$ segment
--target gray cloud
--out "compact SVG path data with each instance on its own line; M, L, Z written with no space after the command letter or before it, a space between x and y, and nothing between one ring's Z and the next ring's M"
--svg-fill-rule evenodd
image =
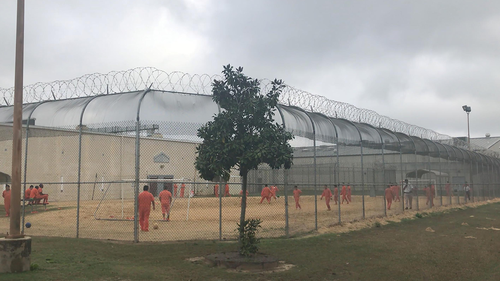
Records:
M493 120L498 117L495 105L500 102L500 95L496 94L500 82L500 2L490 1L301 1L297 0L281 1L215 1L162 1L158 0L138 1L46 1L27 2L26 13L26 37L25 80L29 83L73 78L88 73L127 69L139 66L151 66L168 71L180 71L194 73L220 73L223 64L244 65L247 74L257 78L280 78L293 87L357 106L374 110L381 114L443 133L456 136L465 134L465 113L460 109L463 104L472 105L471 134L481 137L486 132L500 136L500 127L494 126ZM9 87L13 85L15 30L15 2L4 2L0 16L0 35L6 39L0 46L0 87Z

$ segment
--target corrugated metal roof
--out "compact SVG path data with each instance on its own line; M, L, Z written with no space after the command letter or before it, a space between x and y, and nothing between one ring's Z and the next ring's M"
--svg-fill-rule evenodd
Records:
M488 149L495 145L496 144L500 141L500 137L486 137L482 138L471 138L470 143L471 141L471 144L477 145L485 148Z

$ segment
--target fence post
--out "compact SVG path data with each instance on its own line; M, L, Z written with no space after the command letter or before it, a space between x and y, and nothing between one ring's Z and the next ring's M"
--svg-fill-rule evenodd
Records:
M218 193L219 199L219 240L222 241L222 197L223 185L222 178L220 178L219 183ZM238 240L239 242L239 237Z
M135 180L134 201L134 242L137 243L139 242L138 223L138 203L139 189L140 167L140 112L141 104L145 96L150 90L151 86L145 90L141 93L141 97L138 103L137 113L136 118L135 153L135 177L134 182Z
M288 187L288 169L284 169L284 188L285 206L285 232L286 238L289 238L289 223L288 204L288 195L287 191Z

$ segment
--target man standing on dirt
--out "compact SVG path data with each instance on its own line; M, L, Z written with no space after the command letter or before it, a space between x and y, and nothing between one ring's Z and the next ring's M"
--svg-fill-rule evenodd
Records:
M300 203L299 202L300 199L300 195L302 191L299 189L298 188L296 184L294 187L293 194L296 206L296 209L301 209Z
M331 191L327 186L328 185L324 185L324 190L321 196L320 200L322 200L324 196L325 197L325 201L327 208L328 212L329 211L331 210L330 205L330 200L332 196L332 192Z
M219 188L219 186L220 185L216 184L214 186L214 195L215 197L219 197L219 190L218 192Z
M393 200L394 202L399 201L400 203L400 194L399 196L400 191L399 186L398 187L397 183L393 183L395 184L391 186L391 188L393 196Z
M170 213L170 207L172 199L172 195L170 191L169 192L166 186L164 190L160 192L159 197L160 202L162 209L163 220L170 221L169 215Z
M270 189L267 184L266 184L264 188L262 189L261 196L261 200L259 204L261 204L262 203L265 198L270 205L272 194L272 193Z
M434 202L435 194L436 190L435 192L435 187L432 183L430 186L430 195L431 195L430 199L431 207L435 206L433 202Z
M343 183L341 191L342 198L342 202L341 202L343 205L344 201L348 202L346 203L349 204L349 200L347 198L347 192L346 185Z
M173 188L173 196L176 197L177 197L177 195L178 187L176 183L174 183Z
M151 208L151 204L153 206L153 210L155 210L155 206L154 197L148 190L149 188L146 184L143 188L143 192L140 193L138 197L139 222L141 227L142 232L143 231L149 231L149 217Z
M465 193L465 197L466 203L468 199L469 201L471 200L470 195L470 187L468 183L466 182L468 181L466 181L463 188L464 188Z
M389 184L385 190L385 195L387 203L387 210L390 210L390 208L392 204L393 199L393 195L392 190L390 185Z
M339 200L339 193L337 185L334 185L334 192L333 196L335 205L337 205L337 203Z
M186 187L184 183L181 183L180 194L180 196L178 197L182 198L184 197L185 191L185 187Z
M410 184L408 183L408 179L405 179L404 181L403 188L404 198L405 202L404 202L406 207L404 208L407 209L409 205L409 209L412 209L412 205L413 193L414 187Z
M275 200L276 202L277 198L276 195L279 190L280 189L278 189L276 184L275 184L270 187L270 188L272 195L272 196Z
M224 197L228 196L226 197L230 197L231 196L230 194L230 190L229 185L227 182L225 186Z
M2 196L4 199L4 206L6 214L7 218L8 217L10 216L10 212L11 194L10 185L7 184L6 187L7 188L3 191Z

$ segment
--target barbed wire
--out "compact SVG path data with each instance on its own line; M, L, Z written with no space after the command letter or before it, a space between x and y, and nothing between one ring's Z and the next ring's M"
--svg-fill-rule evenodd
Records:
M139 67L123 71L113 71L106 74L96 73L84 75L70 80L59 80L43 83L41 82L25 86L23 90L25 104L49 100L55 100L134 91L146 89L151 86L152 89L167 91L202 94L210 95L212 90L212 80L217 79L222 79L221 75L211 75L205 74L199 75L180 72L173 72L169 73L152 67ZM347 103L331 100L323 96L313 94L285 85L279 102L285 105L296 106L308 111L321 113L331 117L340 118L355 122L366 123L376 127L385 128L389 130L436 141L451 141L458 147L468 147L467 143L458 139L440 133L379 114L372 110L360 108ZM0 94L3 98L0 104L9 105L13 104L14 96L14 87L10 88L0 88ZM264 78L261 82L261 89L264 94L270 90L272 81ZM485 149L475 145L473 149L478 150Z

